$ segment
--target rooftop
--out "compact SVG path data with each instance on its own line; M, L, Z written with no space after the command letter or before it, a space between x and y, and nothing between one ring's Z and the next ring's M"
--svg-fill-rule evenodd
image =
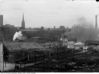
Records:
M8 49L9 50L20 50L24 49L25 50L33 49L40 50L45 50L45 48L41 45L37 43L33 42L7 42L3 44L5 44L5 45Z

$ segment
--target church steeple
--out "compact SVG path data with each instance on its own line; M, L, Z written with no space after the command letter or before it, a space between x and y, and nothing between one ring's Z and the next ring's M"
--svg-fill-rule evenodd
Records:
M25 29L25 25L24 14L23 15L21 26L21 29Z

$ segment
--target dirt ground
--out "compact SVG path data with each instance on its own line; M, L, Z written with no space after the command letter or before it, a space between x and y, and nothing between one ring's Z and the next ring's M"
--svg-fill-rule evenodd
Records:
M76 52L70 50L66 51L68 50L64 51L58 52L52 52L48 54L50 55L43 53L44 51L40 53L39 51L39 53L35 53L35 57L34 58L32 54L31 57L30 61L31 59L30 63L31 62L35 64L27 67L26 67L18 69L15 69L14 72L99 72L99 52L94 52L94 53L90 51L90 53L88 52L84 53L76 54ZM39 63L36 62L40 61L39 62ZM26 61L25 59L24 61ZM28 60L27 62L29 62Z
M91 49L91 50L89 49L88 51L83 53L78 53L82 51L64 48L63 47L61 48L54 48L50 50L52 51L45 51L48 49L43 49L44 47L37 43L27 43L19 42L21 43L14 42L16 43L6 43L6 45L9 49L11 52L12 50L14 51L9 53L11 54L9 60L16 63L25 63L25 64L28 63L33 63L33 65L24 67L25 68L15 68L15 70L10 72L99 72L99 52ZM18 59L20 59L21 58L25 58L21 60L20 60L17 62L15 61ZM14 50L18 49L20 50L21 51L16 51ZM27 55L29 55L29 61L27 56ZM36 51L36 50L40 50L41 51ZM19 49L22 49L23 47L23 50L21 50ZM27 50L28 49L30 50ZM11 56L12 55L14 56ZM40 63L37 63L38 62Z

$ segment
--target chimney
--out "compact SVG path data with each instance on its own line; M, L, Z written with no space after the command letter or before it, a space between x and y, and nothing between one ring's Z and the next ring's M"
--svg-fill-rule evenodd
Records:
M97 30L98 24L97 19L98 21L98 15L96 15L95 18L95 27Z

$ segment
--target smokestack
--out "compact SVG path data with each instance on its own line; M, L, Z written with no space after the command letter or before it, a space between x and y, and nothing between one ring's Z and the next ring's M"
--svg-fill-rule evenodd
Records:
M98 25L97 21L98 17L98 15L96 15L95 18L95 27L97 30Z
M0 15L0 27L4 26L3 25L3 15Z

